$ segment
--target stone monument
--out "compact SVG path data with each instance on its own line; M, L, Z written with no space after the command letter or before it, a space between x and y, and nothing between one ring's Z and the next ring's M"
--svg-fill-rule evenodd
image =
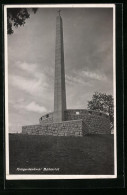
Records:
M22 127L22 133L25 134L35 135L39 135L64 136L84 136L87 134L110 134L110 122L109 117L107 114L90 110L84 109L67 109L66 106L66 92L65 79L64 58L64 53L63 32L63 25L62 18L60 14L60 10L58 11L58 15L56 18L56 38L55 59L55 69L54 90L54 112L43 115L39 120L39 124L35 125L31 125L25 126Z
M55 79L54 96L54 122L59 122L64 121L64 112L66 109L66 97L65 82L65 78L64 61L64 53L63 36L63 28L62 19L60 15L60 11L59 9L59 14L56 19L56 40L55 57Z

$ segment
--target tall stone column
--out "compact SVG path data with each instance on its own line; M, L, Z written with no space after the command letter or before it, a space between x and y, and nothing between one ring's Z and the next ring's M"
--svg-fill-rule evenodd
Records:
M60 11L59 10L59 14L56 19L56 40L55 57L55 75L54 98L54 122L59 122L64 121L64 112L66 109L66 95L65 82L65 78L64 61L64 53L63 36L63 26L62 19L60 15Z

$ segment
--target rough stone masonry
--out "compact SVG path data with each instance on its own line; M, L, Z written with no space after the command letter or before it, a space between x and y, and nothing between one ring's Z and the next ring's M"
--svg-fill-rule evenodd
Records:
M56 38L55 59L55 65L54 98L54 112L43 115L39 120L39 124L37 125L33 125L23 126L22 129L22 133L25 134L35 135L39 135L64 136L84 136L88 134L110 134L110 122L109 117L107 114L90 110L82 109L69 109L69 111L66 107L66 93L65 78L64 57L64 53L63 32L63 25L62 18L60 14L60 10L59 12L58 10L59 14L56 19Z

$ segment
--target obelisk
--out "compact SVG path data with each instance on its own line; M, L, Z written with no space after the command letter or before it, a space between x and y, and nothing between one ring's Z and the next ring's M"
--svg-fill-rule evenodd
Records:
M59 13L56 19L56 40L55 57L55 76L54 93L54 122L59 122L64 121L64 112L66 109L66 96L65 81L65 77L64 60L64 52L63 35L63 27L62 18L60 14L60 10L57 12Z

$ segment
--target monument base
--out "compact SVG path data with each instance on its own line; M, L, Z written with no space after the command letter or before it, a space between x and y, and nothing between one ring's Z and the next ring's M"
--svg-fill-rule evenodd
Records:
M83 135L85 130L85 134L111 134L110 125L110 120L108 115L104 113L91 110L83 109L68 109L64 111L64 118L65 120L60 123L64 124L68 124L67 125L63 125L69 130L67 131L72 131L72 130L77 128L74 126L78 123L79 125L79 121L83 121L82 123L82 127ZM51 113L47 113L47 114L42 116L39 120L40 125L44 126L44 129L47 123L48 125L52 123L55 124L54 119L54 114L53 112ZM61 126L60 131L63 131L63 129ZM54 128L54 125L51 125L49 126ZM76 122L77 120L77 123ZM58 130L59 132L59 129Z
M88 128L85 124L83 120L73 120L69 121L64 121L57 123L50 123L42 125L35 125L23 126L22 129L22 133L24 134L37 135L41 135L62 136L83 136L87 134L89 134L89 132Z

